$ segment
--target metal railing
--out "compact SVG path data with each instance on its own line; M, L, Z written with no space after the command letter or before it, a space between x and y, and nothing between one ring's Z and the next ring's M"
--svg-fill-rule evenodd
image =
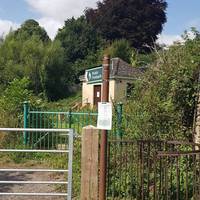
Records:
M58 192L58 193L54 192L50 193L42 192L44 193L38 193L37 191L33 193L23 192L11 192L3 191L5 192L0 192L0 196L61 196L66 197L67 200L72 200L72 170L73 148L73 141L74 133L73 129L34 129L26 128L28 129L14 128L0 128L0 134L6 134L6 143L2 142L0 149L0 153L29 153L47 153L55 155L58 154L62 154L66 155L65 157L68 162L68 168L58 169L53 168L47 169L42 169L44 168L39 169L29 168L24 169L14 168L1 168L0 170L1 174L3 172L9 173L10 172L16 172L20 173L25 172L31 172L35 173L39 172L62 173L67 173L67 177L66 181L39 181L25 180L21 181L15 180L0 180L0 185L7 184L5 185L16 184L37 184L60 185L66 185L66 190L68 191L62 193ZM44 147L41 148L28 145L29 144L24 144L24 133L26 134L30 132L33 134L41 133L50 133L56 135L57 138L61 139L56 141L65 142L65 144L61 143L61 147L57 147L59 143L55 144L50 148Z
M83 127L89 125L96 125L97 121L97 117L98 113L86 112L70 112L72 111L67 112L57 111L58 112L50 111L31 111L31 109L28 113L27 118L25 118L25 125L26 127L35 128L43 127L44 128L73 128L76 132L80 134L82 130Z
M200 151L194 150L200 147L198 144L188 142L170 141L126 140L110 140L108 143L108 164L107 187L107 195L108 199L147 200L162 200L175 199L179 200L183 199L187 200L191 199L200 200L200 186L199 188L200 180L199 176L200 174Z
M154 200L176 199L193 200L199 200L200 198L200 151L177 151L173 152L169 151L159 152L155 155L154 165L154 179L152 183L152 187L154 188L153 197Z
M98 113L96 112L87 111L83 112L72 112L71 110L67 111L53 111L35 110L31 110L28 102L24 102L24 128L61 128L59 129L66 128L73 128L76 133L80 135L83 127L90 125L96 126L97 124L97 119ZM113 117L113 126L112 131L109 131L109 137L112 138L122 138L122 137L124 133L123 129L123 125L127 119L126 120L125 116L123 121L123 114L122 103L118 103L115 108L114 114ZM25 144L26 142L26 134L25 136ZM48 137L48 135L47 135L43 137Z

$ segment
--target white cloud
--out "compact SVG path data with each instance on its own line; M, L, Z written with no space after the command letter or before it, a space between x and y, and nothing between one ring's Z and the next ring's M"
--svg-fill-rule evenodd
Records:
M45 28L45 29L47 32L50 38L53 39L55 37L58 30L58 29L63 27L64 23L64 22L62 23L58 21L51 18L44 18L46 17L39 19L38 21L41 27Z
M41 16L41 18L37 20L40 24L40 25L44 27L48 34L52 40L54 38L58 29L59 28L60 28L64 25L64 21L72 17L78 17L83 14L83 10L84 11L86 7L95 7L96 5L96 0L26 0L26 1L29 5L32 11L39 13Z
M47 17L55 19L53 20L63 21L67 19L67 18L71 18L72 16L77 17L81 15L86 7L95 7L96 3L96 0L26 0L27 2L31 7L31 8L37 12L43 16L41 17Z
M182 37L179 35L172 35L162 34L158 36L158 38L157 43L162 44L166 44L164 45L169 46L171 45L175 42L181 42L182 44L183 40Z
M11 21L7 20L4 20L0 19L0 36L4 36L10 32L12 30L16 30L20 25Z

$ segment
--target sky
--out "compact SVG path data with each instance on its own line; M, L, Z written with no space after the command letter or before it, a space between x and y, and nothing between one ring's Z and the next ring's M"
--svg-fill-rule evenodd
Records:
M3 35L5 36L11 29L14 30L18 28L25 20L30 19L34 19L38 21L41 26L45 28L49 36L53 39L57 32L57 30L63 26L65 20L73 16L78 18L83 12L86 7L91 7L96 8L96 0L0 0L0 36ZM181 40L181 36L185 30L190 30L190 27L195 27L200 31L200 0L166 0L168 4L167 13L167 21L162 32L159 36L158 42L163 43L169 45L174 42L172 41Z

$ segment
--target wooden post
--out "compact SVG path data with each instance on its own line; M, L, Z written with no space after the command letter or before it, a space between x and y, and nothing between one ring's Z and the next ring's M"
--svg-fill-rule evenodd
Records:
M99 200L106 200L106 184L107 166L107 130L102 130L101 136L101 140L100 159L100 172L99 189ZM103 61L103 89L102 102L104 102L104 103L109 101L109 80L110 68L109 70L110 62L110 56L106 55L105 54Z
M82 142L81 163L81 200L97 200L98 198L98 162L99 140L98 129L95 129L97 128L92 126L88 126L83 128L82 135Z

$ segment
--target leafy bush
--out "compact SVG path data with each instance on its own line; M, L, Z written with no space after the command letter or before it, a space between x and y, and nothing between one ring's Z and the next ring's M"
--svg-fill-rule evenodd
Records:
M152 64L141 79L135 82L135 86L130 100L126 108L126 118L128 122L125 127L128 135L131 137L138 138L174 139L181 138L192 140L192 132L193 118L197 88L197 78L200 61L200 37L197 33L195 39L192 40L187 37L184 45L178 44L172 46L167 50L158 51L156 62Z
M19 126L21 122L22 116L23 106L23 102L30 99L32 95L32 93L28 88L30 83L28 78L24 78L22 79L14 79L5 90L0 98L0 115L2 119L1 122L1 127L2 125L7 126Z
M112 57L118 57L129 63L130 63L130 59L132 54L132 49L130 44L127 40L123 39L119 40L117 40L112 43L105 51L105 53L109 54Z

